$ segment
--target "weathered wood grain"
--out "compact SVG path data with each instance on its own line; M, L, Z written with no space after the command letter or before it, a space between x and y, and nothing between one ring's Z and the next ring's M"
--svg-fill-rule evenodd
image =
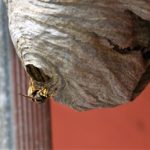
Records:
M126 103L139 94L149 82L150 78L149 68L149 59L145 60L143 57L145 50L150 48L150 0L134 0L130 1L116 0L24 0L12 0L8 2L9 27L12 39L16 49L16 51L21 60L24 67L33 79L35 83L37 82L36 71L34 76L34 70L30 72L27 66L32 65L39 69L42 74L44 81L39 82L44 86L55 84L57 91L55 97L56 101L66 104L78 110L85 110L100 107L111 107ZM47 75L51 80L45 80ZM56 90L53 88L49 88L49 90Z

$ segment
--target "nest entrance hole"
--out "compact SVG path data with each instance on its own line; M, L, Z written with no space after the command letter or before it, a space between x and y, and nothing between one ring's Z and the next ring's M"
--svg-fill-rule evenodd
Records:
M26 70L32 79L38 82L46 82L50 80L50 77L44 73L44 71L40 68L33 66L35 65L30 64L28 65L26 65Z

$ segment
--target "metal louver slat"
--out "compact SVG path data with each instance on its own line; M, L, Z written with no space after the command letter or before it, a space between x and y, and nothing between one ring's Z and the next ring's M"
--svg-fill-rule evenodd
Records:
M12 66L14 69L14 73L13 71L14 77L14 104L15 109L14 107L15 120L16 124L15 123L16 129L16 135L17 149L20 150L47 150L51 149L52 145L51 141L50 112L50 106L49 102L47 102L43 104L38 104L31 102L25 97L19 94L26 94L28 85L28 78L17 57L15 53L15 51L13 51L13 62Z

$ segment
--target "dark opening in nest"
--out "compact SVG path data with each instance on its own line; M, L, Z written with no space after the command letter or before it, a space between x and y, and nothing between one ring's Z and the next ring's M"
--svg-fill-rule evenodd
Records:
M31 64L27 65L26 66L26 70L32 79L39 82L46 82L50 80L50 77L43 72L43 70L38 68Z

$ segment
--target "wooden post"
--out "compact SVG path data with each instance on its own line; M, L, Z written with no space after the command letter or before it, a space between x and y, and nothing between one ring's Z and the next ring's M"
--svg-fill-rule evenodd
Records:
M10 40L8 32L7 17L5 7L2 1L3 0L0 0L0 130L1 128L0 135L0 149L4 149L6 150L13 149L15 148L13 134L14 125L13 120L12 99L13 101L12 97L13 93L12 94L13 89L11 85L12 85L11 72L11 67L10 69L11 63L11 50L12 48L10 44Z

